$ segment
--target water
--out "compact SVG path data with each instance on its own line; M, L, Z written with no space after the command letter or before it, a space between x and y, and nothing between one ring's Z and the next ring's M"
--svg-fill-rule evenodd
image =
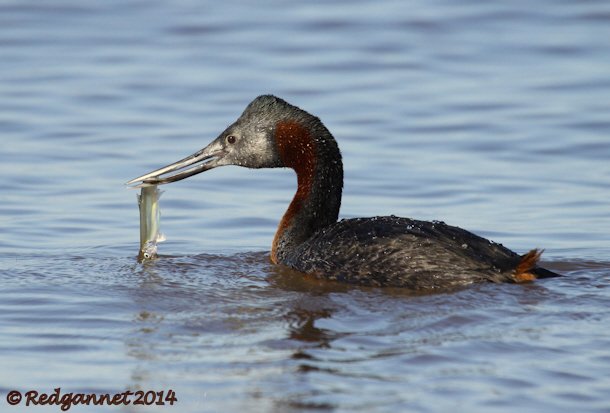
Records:
M610 6L604 1L503 2L443 1L228 2L111 0L102 2L9 0L0 2L0 345L0 411L17 411L4 401L10 389L117 394L130 389L175 390L178 401L175 406L81 407L79 411L217 411L332 412L461 411L610 412L610 366L610 208L610 80ZM199 150L235 119L253 97L271 92L321 117L341 146L346 169L342 217L392 214L445 221L501 242L519 253L534 247L545 248L544 265L567 276L528 285L481 285L453 293L415 296L403 291L347 287L308 281L270 265L267 255L276 226L296 187L292 171L220 168L164 188L162 228L169 240L160 245L160 260L138 265L138 212L135 193L122 187L123 182ZM35 411L60 411L56 405Z

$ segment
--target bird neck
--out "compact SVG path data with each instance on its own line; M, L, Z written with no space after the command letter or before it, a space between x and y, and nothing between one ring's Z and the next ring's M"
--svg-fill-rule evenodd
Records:
M336 141L320 121L315 118L309 122L299 122L295 121L281 122L276 126L275 136L279 155L284 166L294 169L297 176L298 188L278 227L272 246L271 259L274 263L282 263L288 254L319 230L328 226L337 221L340 207L343 182L343 169L341 155Z

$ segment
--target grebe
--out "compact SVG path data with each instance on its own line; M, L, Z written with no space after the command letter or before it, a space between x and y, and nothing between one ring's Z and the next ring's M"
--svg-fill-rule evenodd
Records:
M320 119L273 95L264 95L256 98L248 105L241 116L205 148L179 161L134 179L126 183L137 187L164 184L180 180L219 166L234 165L252 168L266 168L287 167L295 170L298 184L296 193L280 222L272 244L271 261L317 277L363 285L402 287L418 290L447 288L485 281L498 282L520 282L559 275L536 266L542 251L534 249L521 256L501 245L485 239L463 229L435 221L429 222L391 216L338 220L343 184L342 157L336 141Z

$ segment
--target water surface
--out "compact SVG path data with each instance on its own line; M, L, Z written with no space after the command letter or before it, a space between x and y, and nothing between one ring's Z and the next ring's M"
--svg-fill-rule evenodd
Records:
M558 1L494 3L435 1L280 2L114 1L102 2L11 0L0 3L0 231L0 411L12 410L4 399L9 389L109 393L132 389L175 390L179 403L172 407L125 407L123 411L429 412L456 411L609 412L610 370L610 234L610 102L610 8L605 1ZM203 147L233 121L252 98L271 92L319 116L338 139L345 161L345 186L341 217L394 215L444 220L498 241L521 254L534 247L545 248L544 265L567 276L528 285L481 285L451 293L415 296L404 291L350 287L307 280L269 264L268 253L275 228L294 191L296 182L292 171L223 168L168 186L162 198L162 229L169 240L160 245L161 259L141 265L136 262L139 224L135 193L121 186L127 180L181 158ZM122 410L108 407L80 407L79 411Z

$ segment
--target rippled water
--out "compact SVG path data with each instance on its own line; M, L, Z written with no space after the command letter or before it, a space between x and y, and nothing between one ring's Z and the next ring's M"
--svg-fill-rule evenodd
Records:
M607 1L475 2L428 1L232 2L110 0L105 2L9 0L0 3L0 282L0 411L17 411L3 400L9 390L115 393L131 389L175 390L179 402L172 407L124 407L123 411L269 411L284 412L463 411L610 412L610 205L610 6ZM136 262L139 225L135 193L121 186L126 180L176 160L204 146L238 116L252 97L271 92L321 117L343 148L346 175L342 217L395 214L444 221L492 238L521 253L533 247L546 248L544 265L567 276L528 285L481 285L453 293L415 296L403 291L350 287L309 281L269 264L268 252L276 225L296 187L292 171L222 168L167 187L162 199L162 227L169 240L160 245L161 259L141 265ZM81 407L79 411L108 411L120 408Z

